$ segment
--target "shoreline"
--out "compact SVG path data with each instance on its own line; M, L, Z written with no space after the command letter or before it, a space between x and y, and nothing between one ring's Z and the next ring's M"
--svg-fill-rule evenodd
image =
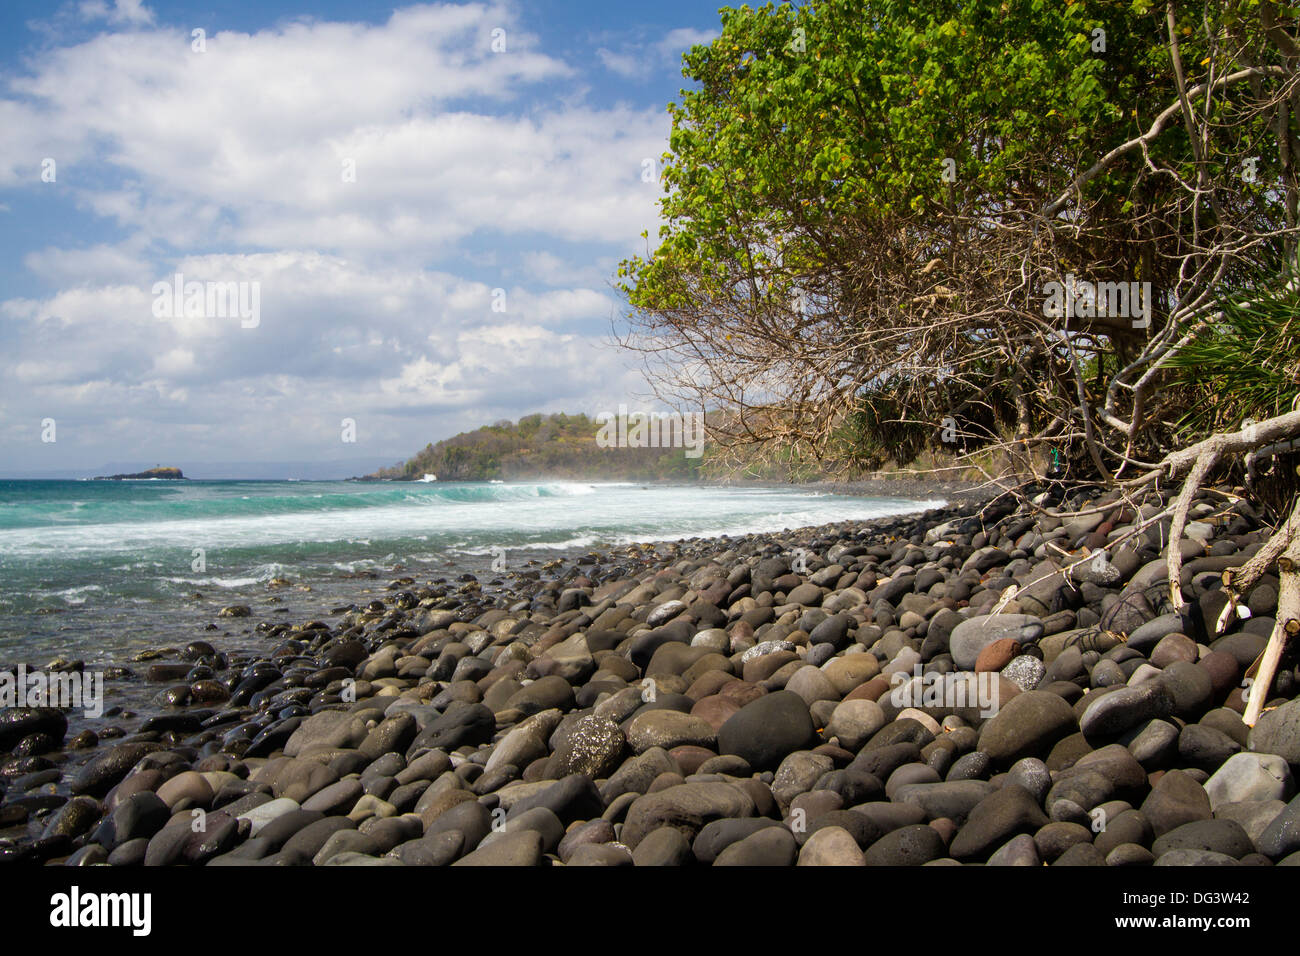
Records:
M1137 518L1119 501L1095 518L1044 518L958 491L960 503L922 512L739 537L687 538L572 554L505 572L501 591L465 572L437 588L398 577L363 607L265 628L266 652L239 658L201 640L156 656L145 675L193 702L137 722L106 712L122 726L66 743L67 720L51 712L2 714L0 745L14 750L0 769L0 862L439 865L455 861L544 864L817 863L1087 862L1097 866L1192 862L1278 862L1298 850L1282 818L1299 818L1285 728L1298 707L1293 671L1278 677L1276 706L1252 732L1242 724L1240 676L1263 643L1267 592L1250 594L1255 613L1212 641L1194 615L1171 615L1162 605L1158 542L1149 533L1112 545ZM1216 593L1204 564L1247 553L1263 531L1246 514L1217 514L1221 499L1202 494L1191 539L1186 595L1212 612ZM1209 804L1216 776L1250 761L1287 769L1286 784L1223 804L1237 816L1201 813L1198 790ZM1096 810L1136 824L1124 842L1087 829ZM218 829L202 840L165 824L189 820L191 808L204 809ZM1203 822L1214 832L1213 850L1161 839ZM1106 557L1061 574L1063 558L1105 549ZM1015 805L1011 830L984 825L1008 800ZM1177 781L1180 818L1160 809ZM483 823L505 809L504 832ZM147 825L131 815L143 804L153 809Z

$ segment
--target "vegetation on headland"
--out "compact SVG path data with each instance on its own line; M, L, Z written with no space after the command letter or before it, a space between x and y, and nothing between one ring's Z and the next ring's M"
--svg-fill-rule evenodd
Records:
M370 478L396 480L420 480L424 474L436 475L439 481L477 481L543 478L561 479L690 481L699 477L700 458L687 458L684 448L604 448L596 441L601 424L584 414L527 415L516 422L502 421L431 444L405 462L375 472Z
M97 476L92 480L145 480L152 479L185 480L181 468L157 466L138 473L126 474L119 474L108 476Z

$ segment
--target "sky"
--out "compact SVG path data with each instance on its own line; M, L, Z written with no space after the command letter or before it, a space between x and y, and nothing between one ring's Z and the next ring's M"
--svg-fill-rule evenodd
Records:
M397 462L441 437L534 412L656 409L634 357L619 352L611 335L626 307L614 284L618 261L645 249L658 230L659 171L670 128L666 105L680 96L682 52L718 34L718 0L631 4L548 0L403 5L331 0L144 3L140 0L22 1L0 7L0 475L51 474L114 462L175 465L244 462Z

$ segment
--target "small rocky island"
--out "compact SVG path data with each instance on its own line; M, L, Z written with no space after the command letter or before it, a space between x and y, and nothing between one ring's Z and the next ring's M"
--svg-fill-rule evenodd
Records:
M179 468L158 466L142 472L129 474L120 474L108 476L96 476L93 480L147 480L152 479L187 480Z

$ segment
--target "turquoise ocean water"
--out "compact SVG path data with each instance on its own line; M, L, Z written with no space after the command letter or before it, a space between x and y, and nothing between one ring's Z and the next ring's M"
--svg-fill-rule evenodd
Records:
M202 629L216 621L230 643L261 650L254 624L269 619L296 621L322 615L329 606L367 600L395 576L411 576L419 583L468 571L483 575L496 557L510 568L623 543L771 531L936 507L940 502L851 497L784 488L675 486L569 482L491 483L396 483L156 480L152 481L0 481L0 664L24 661L40 666L57 657L110 665L141 649L213 637ZM239 602L254 607L253 618L217 620L219 608ZM267 589L273 578L288 579L293 586Z

